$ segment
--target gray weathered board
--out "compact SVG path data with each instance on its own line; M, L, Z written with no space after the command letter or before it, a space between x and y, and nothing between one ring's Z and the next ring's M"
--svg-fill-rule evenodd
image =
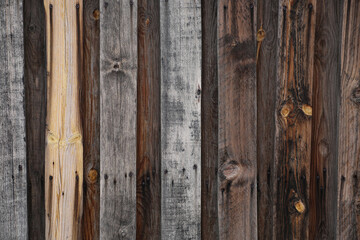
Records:
M100 177L100 239L135 239L136 229L136 157L136 110L137 82L137 0L123 0L119 1L113 0L108 1L100 0L100 7L101 16L100 23L100 130Z
M160 0L161 60L161 148L162 188L161 227L162 239L200 239L200 229L201 173L200 169L201 159L201 133L200 129L201 119L200 109L201 105L201 5L200 0L176 0L172 1Z
M0 3L0 181L1 185L0 190L0 239L27 239L27 223L26 160L25 135L24 100L23 65L24 61L23 40L23 12L22 1L2 0Z

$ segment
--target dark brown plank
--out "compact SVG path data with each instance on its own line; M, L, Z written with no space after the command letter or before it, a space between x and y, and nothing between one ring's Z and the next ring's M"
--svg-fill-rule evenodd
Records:
M337 110L339 98L340 71L340 54L339 50L341 39L341 34L340 30L341 26L340 18L341 14L340 5L341 1L333 0L321 0L317 2L314 55L313 103L312 128L311 159L310 188L310 206L309 239L336 239L336 203L337 197L336 193L337 185Z
M161 227L160 223L161 210L160 206L161 202L161 184L160 153L161 149L160 138L160 57L160 8L159 1L145 0L138 0L138 65L137 118L137 192L136 198L137 206L136 216L137 224L137 232L136 239L140 240L143 239L155 240L160 239Z
M217 181L218 157L218 80L217 57L217 24L218 0L202 0L201 5L202 13L202 68L201 113L201 202L201 239L206 240L219 239L218 212L218 185Z
M338 165L338 209L337 220L338 226L337 239L360 239L360 188L359 184L360 170L359 162L360 146L359 138L360 116L359 112L360 102L360 0L345 0L342 10L342 25L341 66L341 86L340 88L341 94L339 114Z
M100 184L98 175L100 171L100 111L99 107L100 101L99 87L100 71L99 66L100 44L100 32L99 21L100 17L99 4L99 0L84 0L83 3L84 8L83 13L83 18L84 24L83 29L84 33L83 38L83 77L81 87L81 113L83 130L84 164L84 200L82 226L82 239L99 239L99 218L100 196Z
M46 107L46 70L45 39L45 18L44 5L42 1L34 0L24 1L24 46L25 66L24 66L26 109L27 163L27 169L28 221L28 236L30 240L45 239L45 203L44 176L45 146L45 129Z
M316 8L314 0L302 0L294 1L280 0L278 36L279 46L278 54L280 54L278 64L276 108L276 115L275 156L277 165L276 208L276 239L308 239L309 225L309 194L310 172L311 142L311 125L312 107L313 63L315 19Z
M275 111L276 87L276 61L277 55L278 10L279 0L258 0L257 17L257 26L258 30L257 35L257 123L257 169L258 193L257 197L258 201L258 239L275 239L274 235L275 221L275 194L276 179L275 172L276 166L274 156L275 117L274 113Z
M219 72L219 189L218 197L219 201L219 217L220 239L239 239L239 235L244 239L257 239L257 190L256 173L257 169L256 150L256 38L256 2L244 0L235 1L227 0L220 0L218 11L218 38L219 56L218 60Z

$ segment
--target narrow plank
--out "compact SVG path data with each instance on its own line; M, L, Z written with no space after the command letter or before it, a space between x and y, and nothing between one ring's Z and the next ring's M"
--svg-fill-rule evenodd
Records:
M45 193L44 178L45 170L44 166L45 160L45 135L46 105L46 65L45 16L44 5L42 1L34 0L28 0L24 2L24 50L25 64L24 71L25 81L26 127L27 167L28 227L29 233L28 238L36 240L39 239L45 239Z
M275 208L276 166L274 157L275 113L276 85L276 61L273 60L278 57L277 50L278 14L279 0L258 0L257 15L257 70L256 74L257 80L257 175L258 189L257 193L258 215L258 238L263 240L268 239L275 239L274 231L275 221Z
M45 187L46 239L81 239L81 223L83 191L83 151L82 130L80 112L80 96L79 92L82 68L82 16L83 8L82 1L78 2L74 0L44 0L46 20L47 70L48 74L47 89L46 145L45 150Z
M24 64L23 25L23 8L22 1L0 0L0 40L1 44L0 49L0 124L0 181L1 185L0 190L0 239L7 239L11 240L20 239L27 239L28 232L27 217L26 156L25 131L24 92L24 73L23 68Z
M82 225L82 235L83 239L90 239L95 240L99 239L100 199L100 183L99 179L100 167L100 95L99 91L100 79L100 65L99 61L100 55L100 19L99 0L83 0L84 7L83 11L84 17L83 32L84 30L83 41L83 76L81 84L81 112L83 131L83 137L84 157L83 161L84 181L84 201Z
M360 1L356 0L345 0L342 10L342 26L341 59L341 88L338 132L339 136L338 143L338 190L337 239L360 239L360 213L359 208L360 198L359 179L360 175L359 158L360 149L359 134L360 136L359 128L360 118L359 114L360 92L359 84L360 82L360 40Z
M336 229L337 173L337 110L339 98L340 74L340 50L341 34L340 29L341 27L340 16L341 18L340 1L334 0L320 0L315 4L317 5L315 34L314 65L313 94L312 137L311 150L310 193L310 206L309 239L336 239Z
M161 162L160 119L160 24L160 1L144 0L139 0L138 3L138 87L137 95L138 99L137 104L137 184L137 194L136 198L137 204L136 218L137 222L137 232L136 239L156 240L160 239L161 211L161 171L160 166Z
M217 55L217 22L218 0L201 0L202 29L202 38L201 75L202 79L201 86L202 86L201 99L201 177L201 239L206 240L215 240L219 239L218 212L218 186L217 179L218 157L218 78Z
M275 145L275 155L277 167L276 206L276 239L308 239L309 235L309 193L311 146L311 128L313 81L313 71L314 39L316 6L314 0L304 0L294 1L280 0L278 36L279 53L277 78L275 124L276 122Z
M162 171L161 222L161 239L200 239L201 229L201 169L201 93L201 0L160 0L161 61L161 167Z
M220 239L239 239L239 235L244 239L257 239L257 190L256 173L257 169L256 148L256 25L256 1L238 0L240 1L220 0L218 11L218 48L219 56L218 60L219 72L219 180L218 208L219 216Z
M100 82L100 177L100 239L136 239L136 230L136 134L137 78L137 1L133 0L114 0L108 1L100 0L100 7Z

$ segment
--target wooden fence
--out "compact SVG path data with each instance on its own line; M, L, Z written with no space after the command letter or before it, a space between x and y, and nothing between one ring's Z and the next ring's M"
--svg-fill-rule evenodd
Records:
M213 239L360 239L360 111L360 0L73 0L0 0L0 239L152 239L156 240Z

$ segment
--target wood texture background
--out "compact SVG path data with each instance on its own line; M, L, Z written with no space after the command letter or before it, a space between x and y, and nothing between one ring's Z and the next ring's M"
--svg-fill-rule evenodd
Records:
M0 109L0 239L49 239L56 234L73 239L278 239L360 239L359 143L360 65L360 0L116 0L51 0L41 1L33 0L19 1L4 0L0 4L0 82L1 86ZM45 155L46 141L46 129L62 131L71 124L80 135L77 144L62 150L72 158L62 159L79 165L67 165L61 177L57 166ZM62 144L71 139L71 131L54 137ZM68 82L71 89L63 85L66 73L73 74ZM72 108L58 115L66 101ZM55 211L58 203L60 216L46 214ZM50 220L58 230L49 233ZM59 14L59 7L68 12L67 16ZM58 218L64 225L52 222ZM69 153L72 148L78 155Z

